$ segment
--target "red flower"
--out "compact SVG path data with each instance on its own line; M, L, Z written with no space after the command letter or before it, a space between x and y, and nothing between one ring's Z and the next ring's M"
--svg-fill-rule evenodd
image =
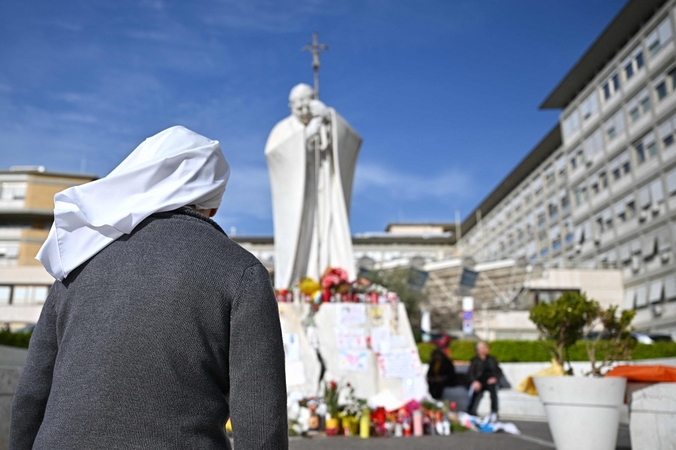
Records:
M331 381L330 384L330 389L332 390L336 390L337 388L337 383L335 381Z
M322 278L321 283L323 287L334 287L348 282L348 276L346 271L342 269L338 268L329 268L327 270Z

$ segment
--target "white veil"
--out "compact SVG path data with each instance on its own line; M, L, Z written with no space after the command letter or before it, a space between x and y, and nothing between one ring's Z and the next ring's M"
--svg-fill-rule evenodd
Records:
M145 140L117 167L107 177L65 190L55 195L54 222L48 237L36 257L50 274L61 281L73 270L124 234L128 234L142 221L153 213L173 210L186 205L194 205L201 209L217 208L220 204L230 173L230 169L217 141L209 139L181 126L173 126Z

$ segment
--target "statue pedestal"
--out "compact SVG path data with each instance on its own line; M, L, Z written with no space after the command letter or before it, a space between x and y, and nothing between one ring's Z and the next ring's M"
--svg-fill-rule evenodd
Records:
M403 303L370 304L358 303L323 303L313 317L320 352L326 368L324 380L351 384L357 397L369 399L383 399L385 408L395 408L413 399L419 400L427 394L427 386L409 321ZM289 393L297 391L305 395L317 395L317 376L313 376L315 355L314 350L309 344L300 346L301 351L310 352L310 356L303 354L300 358L305 366L307 386L292 384L297 376L289 373L289 364L287 361L287 388ZM286 329L302 330L301 320L310 312L310 304L280 303L282 328L286 332L284 323L289 323ZM296 325L290 326L292 319Z

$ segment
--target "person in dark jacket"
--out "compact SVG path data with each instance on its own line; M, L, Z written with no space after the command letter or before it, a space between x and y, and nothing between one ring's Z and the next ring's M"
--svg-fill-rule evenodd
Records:
M30 342L28 355L13 402L9 449L15 450L34 449L230 449L223 425L231 417L236 449L288 449L284 353L278 310L268 272L255 257L232 241L210 217L216 213L230 171L217 143L182 127L174 127L148 139L107 177L55 195L55 224L38 257L55 279Z
M457 382L455 368L452 361L448 357L441 349L437 348L431 354L427 378L430 395L435 399L443 399L444 388L456 386Z
M497 395L498 385L502 372L496 359L489 354L490 350L488 345L484 342L478 342L475 347L476 355L471 361L468 371L468 379L470 383L470 396L468 413L476 416L478 405L483 395L484 391L489 391L491 400L491 412L490 421L496 421L498 412L498 399Z

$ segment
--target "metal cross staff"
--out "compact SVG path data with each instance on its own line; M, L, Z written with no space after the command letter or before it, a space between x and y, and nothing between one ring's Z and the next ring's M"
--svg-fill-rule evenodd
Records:
M313 57L312 66L314 74L314 84L315 98L318 99L319 97L319 79L320 57L321 53L329 48L327 44L320 44L318 41L318 33L313 31L313 38L312 43L305 46L300 51L307 51L311 52Z

